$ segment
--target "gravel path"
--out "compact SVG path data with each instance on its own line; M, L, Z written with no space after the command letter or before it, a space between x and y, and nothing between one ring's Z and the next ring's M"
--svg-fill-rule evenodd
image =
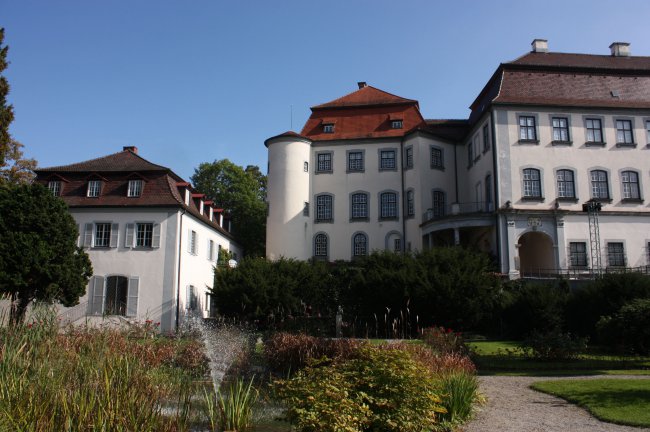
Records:
M563 379L632 378L627 376L607 376L557 377L520 377L486 376L480 378L480 390L488 399L487 404L481 407L474 420L463 427L463 432L631 432L650 431L650 429L617 425L599 421L585 410L569 403L562 399L529 389L531 383L537 381ZM634 376L633 378L650 378L646 376Z

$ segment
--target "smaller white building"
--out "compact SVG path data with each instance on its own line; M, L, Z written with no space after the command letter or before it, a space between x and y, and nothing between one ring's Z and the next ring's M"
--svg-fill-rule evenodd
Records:
M93 274L87 289L78 306L63 309L62 316L66 322L86 322L93 324L109 318L113 321L150 320L159 325L162 332L175 331L188 315L210 316L212 307L210 292L214 282L214 270L221 250L230 252L235 259L241 255L241 250L228 230L229 222L221 210L168 168L153 164L138 155L136 147L124 147L122 152L91 160L64 166L38 169L36 181L45 185L68 204L71 213L78 225L80 234L79 243L87 252L93 265Z

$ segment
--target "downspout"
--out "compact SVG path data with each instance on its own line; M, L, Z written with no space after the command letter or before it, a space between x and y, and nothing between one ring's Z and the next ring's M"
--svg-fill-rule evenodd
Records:
M402 136L400 144L400 161L401 175L402 197L402 204L406 203L405 179L404 158L404 136ZM406 214L409 210L404 211L406 206L402 205L402 222L403 238L402 251L406 252L407 245L406 226Z
M176 315L175 320L176 334L179 330L180 302L180 294L181 272L182 246L183 222L183 217L186 212L185 208L183 208L180 217L179 227L178 246L178 263L177 286Z
M494 206L496 237L497 255L499 262L499 271L503 271L503 262L501 262L501 249L502 251L500 233L501 231L499 213L497 207L500 201L498 183L497 179L499 174L498 168L497 147L494 112L494 108L490 108L490 118L492 137L493 167L493 187L495 199L494 200ZM505 262L509 262L509 257L505 256ZM505 248L505 254L508 255L508 248Z
M458 180L457 159L457 145L458 144L454 143L454 168L455 188L455 202L460 205L459 200L459 193Z

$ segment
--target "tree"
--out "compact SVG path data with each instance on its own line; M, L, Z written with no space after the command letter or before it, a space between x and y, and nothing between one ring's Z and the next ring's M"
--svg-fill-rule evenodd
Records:
M245 254L251 256L265 256L266 206L266 178L257 166L248 165L245 169L226 159L222 159L209 163L203 163L197 168L191 180L195 187L231 215L233 228L233 232L244 249Z
M2 45L4 40L4 28L0 28L0 166L4 166L5 162L5 156L8 151L10 142L9 127L14 118L13 109L12 105L7 105L7 96L9 92L9 85L7 80L2 74L8 65L7 58L8 47Z
M33 159L24 159L22 149L24 146L16 140L10 139L8 150L5 157L4 163L0 167L0 183L6 182L11 183L30 183L35 176L33 171L36 167L36 161Z
M9 295L12 301L10 319L13 324L23 322L27 306L33 301L59 302L68 307L78 304L79 299L85 292L85 288L92 273L91 263L86 253L77 246L78 231L75 221L69 213L66 204L59 198L53 196L48 189L39 184L2 184L0 188L0 295Z

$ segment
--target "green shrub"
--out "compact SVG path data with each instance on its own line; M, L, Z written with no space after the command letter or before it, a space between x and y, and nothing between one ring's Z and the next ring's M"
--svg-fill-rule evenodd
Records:
M601 317L597 325L600 341L612 349L619 351L624 351L642 355L646 355L650 354L650 299L636 299L622 306L614 315Z
M290 380L275 382L278 396L288 404L287 418L302 431L421 431L430 430L438 424L438 415L445 411L441 404L441 398L435 393L436 381L432 373L423 365L413 359L408 352L396 349L367 346L359 349L354 357L344 361L333 361L323 360L309 365Z
M568 333L563 333L558 330L548 332L544 332L533 331L528 338L524 340L522 347L524 354L528 357L536 359L553 361L574 359L587 349L587 339L583 338L575 337Z
M617 312L627 303L635 299L650 299L650 277L639 273L626 273L624 274L607 274L584 287L573 292L566 307L566 315L567 329L576 334L590 337L592 341L601 342L597 339L599 335L595 326L602 316L612 316Z
M478 392L479 382L474 374L463 372L443 374L439 381L439 388L442 395L442 405L445 409L446 413L441 414L441 419L445 422L452 425L457 425L465 422L470 419L473 413L473 408L479 397Z
M422 330L422 334L421 337L424 343L437 353L441 354L458 353L464 355L468 355L468 350L461 333L453 331L451 328L437 327L430 327Z

